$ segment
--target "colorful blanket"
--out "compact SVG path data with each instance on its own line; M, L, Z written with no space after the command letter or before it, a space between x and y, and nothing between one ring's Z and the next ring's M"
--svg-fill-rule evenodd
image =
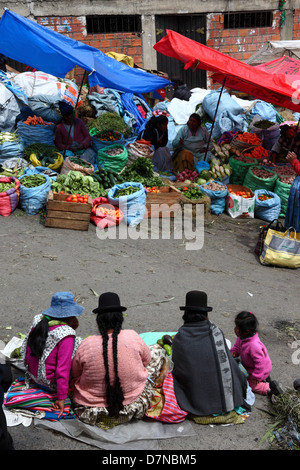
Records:
M14 381L8 391L3 405L9 409L25 409L34 412L41 412L45 413L44 419L55 421L62 419L74 419L75 415L71 407L71 401L69 397L65 401L65 407L62 416L58 419L59 412L51 410L51 408L57 398L56 394L44 390L33 384L26 388L24 378L19 378Z

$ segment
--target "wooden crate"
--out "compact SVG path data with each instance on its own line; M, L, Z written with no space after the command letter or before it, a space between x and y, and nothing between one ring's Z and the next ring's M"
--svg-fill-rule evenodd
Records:
M144 218L152 218L176 217L178 210L180 199L180 195L172 187L168 186L163 186L158 188L160 192L147 192L146 207L146 212Z
M194 183L174 182L176 183L171 183L171 187L178 193L179 193L180 198L180 202L183 206L183 211L185 205L191 205L192 209L192 215L195 216L196 212L196 205L199 204L203 204L204 206L204 215L205 217L209 217L211 213L210 209L211 201L210 197L206 196L206 195L200 199L194 200L192 200L184 196L184 193L179 189L186 186L187 188L196 187L200 186Z
M50 191L48 197L46 212L46 217L45 226L47 227L77 230L87 231L89 228L90 219L92 207L92 199L90 196L87 203L66 202L67 194L61 194Z

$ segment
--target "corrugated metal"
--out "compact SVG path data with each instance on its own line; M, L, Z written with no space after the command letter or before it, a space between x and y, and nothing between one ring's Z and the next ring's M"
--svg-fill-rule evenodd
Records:
M166 35L166 30L169 29L177 32L204 45L206 44L206 15L171 15L156 16L155 20L156 32L156 42ZM206 88L206 72L198 69L194 72L190 69L186 71L184 69L184 64L179 60L162 55L164 54L157 53L157 69L168 74L169 78L176 76L178 76L183 79L190 89L197 87Z

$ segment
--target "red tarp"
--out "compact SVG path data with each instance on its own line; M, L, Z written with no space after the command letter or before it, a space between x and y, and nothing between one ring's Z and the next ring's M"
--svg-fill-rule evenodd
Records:
M258 65L254 67L269 73L276 74L284 74L289 75L290 78L294 78L296 80L300 80L300 60L295 59L287 56L283 56L274 60Z
M298 112L300 111L300 94L296 88L300 89L300 82L293 77L284 73L270 73L257 67L254 67L210 48L171 30L167 30L167 35L154 45L155 50L167 56L175 58L181 61L185 64L184 69L191 67L193 69L199 68L208 71L213 72L212 78L214 82L223 83L224 78L226 78L225 87L246 93L258 99Z

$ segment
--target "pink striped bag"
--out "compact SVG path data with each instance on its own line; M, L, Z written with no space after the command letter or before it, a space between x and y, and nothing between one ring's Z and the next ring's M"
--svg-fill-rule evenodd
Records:
M161 399L155 404L151 406L151 413L145 413L147 417L158 421L170 423L178 423L184 421L188 413L181 409L178 404L175 396L174 387L173 376L170 371L166 376L163 383L157 393L161 395ZM160 406L162 400L164 401L163 407L162 411ZM157 407L158 414L155 416L155 408Z
M0 192L0 215L4 216L8 216L14 211L18 204L19 200L19 196L20 192L19 193L20 184L19 180L14 177L8 177L1 177L0 182L5 183L10 183L15 182L15 186L11 188L4 192Z

